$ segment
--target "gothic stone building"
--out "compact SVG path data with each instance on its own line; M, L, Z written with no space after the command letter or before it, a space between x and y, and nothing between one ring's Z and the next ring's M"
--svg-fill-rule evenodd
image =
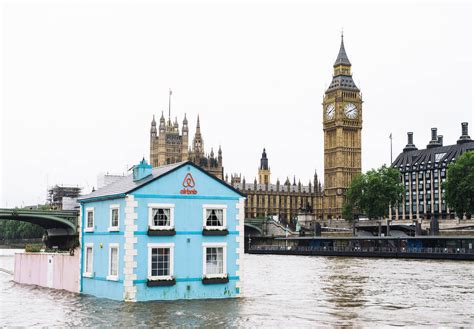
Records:
M188 149L189 145L189 131L187 118L185 114L183 122L181 134L180 134L178 121L176 117L174 124L169 117L167 123L162 112L158 129L157 129L154 115L151 125L150 136L150 163L155 167L179 162L189 160L207 171L222 180L223 178L223 160L221 147L219 146L218 154L216 158L212 148L209 155L205 155L204 150L204 144L200 129L200 123L198 115L196 130L192 143L192 147Z
M323 103L324 158L324 205L326 217L336 219L342 218L342 207L349 187L354 177L361 173L361 141L362 119L362 99L360 91L355 84L352 78L351 65L345 50L343 36L341 36L341 43L338 56L333 66L334 72L332 81L324 96Z
M269 216L276 216L281 222L290 222L299 214L303 213L316 215L320 219L322 215L322 188L315 172L313 183L310 181L308 185L304 186L294 178L293 183L287 178L283 185L277 178L276 184L272 184L270 179L271 175L265 148L262 154L258 171L258 183L256 179L249 183L239 175L231 175L231 179L230 183L233 187L247 195L245 203L245 218L261 218ZM226 181L228 179L226 174Z
M291 184L289 179L282 185L278 179L275 185L270 182L270 172L265 150L262 155L260 167L258 174L259 179L249 183L237 176L231 176L231 184L248 195L246 202L246 218L251 218L277 214L282 220L288 220L303 212L325 219L342 219L342 207L349 187L354 177L361 172L362 95L352 79L351 64L346 53L342 35L339 52L333 67L334 72L332 81L323 98L324 163L324 190L315 173L313 183L303 186L300 182L296 185L296 180Z
M433 217L442 219L455 218L455 214L446 204L444 196L445 192L442 185L446 178L446 172L449 164L455 162L458 157L465 152L470 151L474 151L474 142L468 134L468 122L462 122L462 133L456 144L443 146L443 135L437 135L437 128L432 128L431 139L425 149L418 150L413 142L413 133L408 131L408 142L402 153L398 156L392 164L392 167L398 169L401 173L401 179L405 189L402 202L391 209L390 210L390 218L397 220L429 219Z

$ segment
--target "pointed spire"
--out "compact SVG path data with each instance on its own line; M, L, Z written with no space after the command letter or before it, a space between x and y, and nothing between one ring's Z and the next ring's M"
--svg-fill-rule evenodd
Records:
M341 32L341 43L340 48L337 59L336 60L334 64L334 67L340 65L346 65L351 66L351 64L346 53L344 45L344 39L343 32Z
M188 123L186 115L186 114L185 112L183 123L183 125L187 125Z
M171 125L171 99L172 91L173 90L169 89L169 120L168 120L170 127Z
M153 136L156 136L157 131L156 126L155 116L153 114L153 119L151 125L151 129L150 131Z
M222 152L221 145L219 145L218 154L219 157L222 157Z
M294 174L293 186L296 186L296 179Z
M165 121L164 114L163 110L160 118L160 123Z
M214 158L214 152L212 147L211 150L210 157L213 158Z
M267 170L269 169L268 164L268 160L265 148L264 147L262 154L260 168L262 170Z
M199 130L200 130L200 122L199 113L197 119L197 124L196 129Z

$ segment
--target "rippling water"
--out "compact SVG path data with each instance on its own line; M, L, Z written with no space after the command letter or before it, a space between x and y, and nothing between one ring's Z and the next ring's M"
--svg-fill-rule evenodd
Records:
M474 326L474 264L469 262L418 260L363 259L326 257L259 255L245 255L244 298L239 299L162 302L128 303L119 302L44 288L14 284L11 275L0 272L0 326L126 326L139 325L148 326L175 326L306 327L324 325L386 326L390 325L431 326ZM0 267L13 268L12 257L3 256L0 249Z

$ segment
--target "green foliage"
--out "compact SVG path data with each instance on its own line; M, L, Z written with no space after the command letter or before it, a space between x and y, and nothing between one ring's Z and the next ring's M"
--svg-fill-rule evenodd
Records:
M40 252L43 247L43 245L41 244L26 244L25 247L25 251L28 252Z
M447 174L447 178L444 186L446 189L446 201L449 207L455 210L460 218L465 213L473 214L474 210L474 152L466 152L459 157L455 163L451 163L448 167Z
M42 238L44 231L44 229L37 225L31 223L12 220L0 220L0 240L9 239L17 239L38 238Z
M365 213L371 219L388 216L389 204L393 205L401 201L404 190L400 180L400 174L398 170L391 168L387 168L385 165L380 168L375 170L371 170L364 174L359 175L354 178L348 191L346 203L343 205L344 217L348 220L352 220L354 214Z
M347 202L343 204L342 213L343 218L344 218L348 221L353 221L356 209L354 209L352 205Z

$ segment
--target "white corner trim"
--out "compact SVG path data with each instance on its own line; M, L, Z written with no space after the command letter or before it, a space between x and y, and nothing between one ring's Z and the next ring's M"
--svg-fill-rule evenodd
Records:
M237 216L238 223L237 227L238 232L238 236L236 237L237 247L236 251L237 255L236 262L237 268L236 272L240 279L236 282L236 287L239 288L239 292L236 297L243 297L243 278L244 272L243 268L244 248L244 229L245 207L245 198L240 198L236 206L238 210Z
M123 282L124 290L124 301L136 301L136 295L137 289L133 282L136 277L134 270L136 267L136 261L133 260L137 253L135 246L137 239L134 234L137 229L136 221L138 217L136 210L138 206L138 202L135 200L133 195L127 195L125 198L125 207L124 211L125 215L124 222L124 254L123 258L124 262L123 270L124 278Z

